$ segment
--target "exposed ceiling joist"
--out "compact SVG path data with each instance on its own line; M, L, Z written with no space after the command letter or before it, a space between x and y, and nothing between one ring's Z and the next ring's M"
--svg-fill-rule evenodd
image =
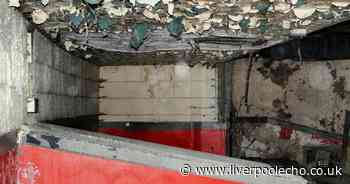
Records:
M228 35L218 36L212 35L196 36L192 34L188 34L184 35L179 39L170 36L168 32L164 30L159 31L154 31L149 34L143 44L137 49L131 48L129 42L133 34L127 32L121 33L113 33L109 34L97 33L80 34L72 32L62 34L61 40L66 41L72 41L77 44L81 45L85 45L93 48L125 53L144 53L153 52L174 51L195 50L197 46L201 51L232 51L252 49L254 47L261 44L257 38L252 38L236 37Z

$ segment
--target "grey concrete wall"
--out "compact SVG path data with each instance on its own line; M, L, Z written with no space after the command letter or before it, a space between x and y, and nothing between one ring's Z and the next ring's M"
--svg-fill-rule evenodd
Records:
M26 21L22 18L20 14L13 9L7 6L8 1L2 0L0 2L0 135L19 127L20 124L24 122L26 114L25 111L25 102L26 80L27 69L26 58L26 38L27 34L25 25Z
M96 115L98 111L97 97L98 93L98 67L72 56L64 50L56 46L40 34L36 32L31 35L27 33L26 25L27 23L20 13L13 8L8 7L7 1L0 1L0 118L0 134L5 133L17 128L24 123L34 123L38 121L50 120L89 115ZM39 113L35 114L27 114L26 109L26 99L33 96L39 99Z
M350 108L350 60L307 62L302 63L288 60L268 62L261 60L253 64L249 85L248 100L247 104L244 103L247 82L246 80L249 63L246 59L234 63L233 82L233 102L235 107L239 112L239 116L268 116L288 120L303 125L327 131L342 134L345 115L345 110ZM245 152L250 156L259 155L265 157L269 157L284 156L297 158L301 153L303 145L315 145L324 144L326 141L298 131L293 133L291 140L283 140L279 139L280 126L266 124L259 126L246 124L244 127L242 147ZM249 141L256 139L253 145ZM250 145L249 149L244 147Z
M32 63L30 64L31 80L29 83L31 90L31 95L39 99L39 113L35 114L29 114L31 121L42 121L66 118L74 118L79 116L96 115L98 112L98 103L97 105L99 71L98 67L71 55L69 53L53 44L46 38L38 32L33 32L33 50Z

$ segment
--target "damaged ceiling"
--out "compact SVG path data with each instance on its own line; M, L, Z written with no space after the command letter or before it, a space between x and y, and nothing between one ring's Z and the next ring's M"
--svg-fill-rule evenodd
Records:
M148 62L146 58L155 61L167 58L165 62L174 62L180 59L193 62L222 61L233 58L251 51L255 51L281 43L296 37L302 37L317 30L346 21L350 18L350 2L333 0L199 0L21 0L9 0L9 5L16 7L43 32L66 49L97 64L106 65L110 63L126 63L142 58L142 62Z

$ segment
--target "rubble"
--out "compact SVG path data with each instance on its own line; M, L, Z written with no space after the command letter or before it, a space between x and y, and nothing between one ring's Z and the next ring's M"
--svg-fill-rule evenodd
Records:
M265 40L286 40L292 35L304 35L310 32L320 29L327 24L330 25L338 21L345 20L349 14L347 13L350 9L350 2L346 1L326 0L319 0L315 1L307 0L247 0L243 1L231 0L149 0L127 0L123 1L115 0L83 0L67 7L60 7L55 9L51 9L47 6L49 0L42 0L41 7L35 7L33 15L37 18L35 24L43 24L49 18L48 22L60 20L59 29L69 29L79 33L88 32L112 32L110 33L130 32L135 25L143 22L148 24L150 31L157 30L168 30L170 35L174 36L181 40L181 34L194 34L200 36L204 34L209 35L218 31L224 31L228 34L235 35L253 35ZM74 15L81 16L81 24L89 24L86 26L77 26L70 18ZM90 14L94 14L93 20L87 23L86 18ZM18 5L16 0L10 0L9 5L14 6ZM26 2L33 2L33 0L23 0L22 4L26 5ZM51 4L58 3L58 0L50 0ZM40 9L47 11L48 18ZM100 21L101 16L105 20L109 19L111 21ZM106 22L106 25L101 27L101 22ZM182 29L174 31L174 24L176 29ZM53 29L58 29L52 25Z
M160 0L130 0L130 1L134 6L138 4L147 4L153 6L155 6L158 2L159 4Z
M49 17L49 15L44 11L40 9L37 9L33 11L32 14L32 19L35 24L42 24L46 22Z
M333 5L339 8L345 8L349 6L350 4L350 2L344 1L335 1L337 2L332 2L332 6Z
M300 19L304 19L309 17L313 15L315 13L316 9L315 7L309 6L304 6L296 8L295 7L294 12L295 16Z

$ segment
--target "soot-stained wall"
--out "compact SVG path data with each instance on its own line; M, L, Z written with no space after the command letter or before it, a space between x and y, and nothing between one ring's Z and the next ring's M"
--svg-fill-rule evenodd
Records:
M350 60L321 61L317 62L306 62L302 63L295 61L288 60L276 61L266 61L259 59L252 64L249 83L248 92L246 92L247 86L247 77L249 65L249 60L242 60L238 61L234 64L233 79L233 103L238 112L238 116L266 116L290 121L301 125L305 125L314 128L340 134L343 132L343 128L345 115L345 110L349 109L350 93ZM243 124L243 138L241 142L241 149L244 156L281 157L288 157L293 159L300 160L303 145L336 144L340 142L329 141L320 138L316 135L293 130L290 140L280 139L281 127L273 124L270 122L266 124L254 125L247 123ZM244 98L247 93L247 100Z

